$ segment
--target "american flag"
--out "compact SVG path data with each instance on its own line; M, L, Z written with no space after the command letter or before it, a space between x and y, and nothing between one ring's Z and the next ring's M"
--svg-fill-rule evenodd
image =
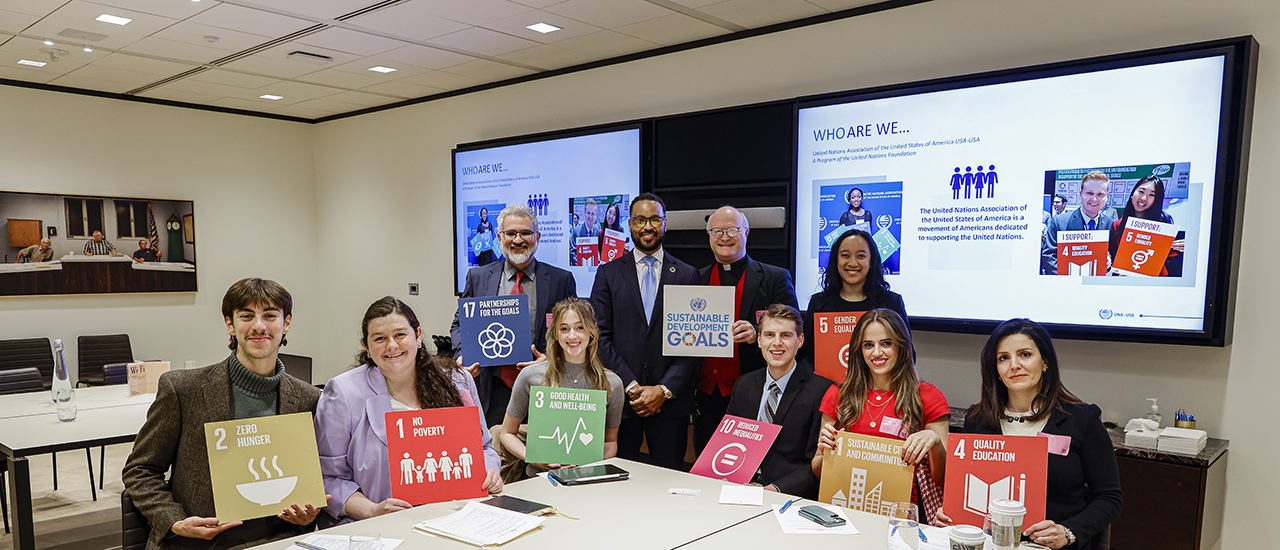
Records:
M158 234L153 211L152 209L152 205L149 201L147 204L148 226L148 237L151 249L158 251Z

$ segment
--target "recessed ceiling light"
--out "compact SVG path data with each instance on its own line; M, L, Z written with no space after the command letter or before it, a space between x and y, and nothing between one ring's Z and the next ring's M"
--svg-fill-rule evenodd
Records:
M54 45L54 41L51 39L44 39L43 44L47 46L51 46Z
M269 94L265 94L260 96L261 99L274 100L272 101L276 100L283 99L283 96L273 95Z
M556 31L561 30L561 28L545 23L540 22L535 24L527 26L526 28L534 31L539 32L544 34Z
M382 73L388 73L396 71L397 69L389 67L383 66L374 66L367 70Z
M46 65L46 62L35 61L24 59L18 60L18 64L31 66L38 67L42 67Z
M92 47L88 46L84 46L83 49L84 52L91 53L94 51Z
M102 14L96 18L97 21L119 25L125 25L131 22L132 19L105 14Z

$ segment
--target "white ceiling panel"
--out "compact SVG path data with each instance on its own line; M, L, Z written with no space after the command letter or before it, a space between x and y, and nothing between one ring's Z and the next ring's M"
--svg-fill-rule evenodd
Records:
M57 62L52 62L49 54L39 50L49 48L38 40L15 37L4 42L0 47L0 52L8 54L0 58L0 65L12 66L20 59L25 59L48 63L43 70L60 74L71 71L80 66L93 62L106 54L98 53L85 53L78 49L61 48L68 53L61 56Z
M62 75L62 72L56 72L42 68L33 68L16 64L18 57L16 57L4 52L0 52L0 78L43 83L47 82Z
M195 63L207 63L225 57L229 52L218 49L192 44L153 37L147 37L125 47L118 51L133 52L167 58L179 59Z
M290 104L312 99L330 96L343 91L332 87L300 82L283 81L278 83L262 87L255 90L245 92L241 97L251 97L256 98L261 95L266 94L278 95L285 97L279 102Z
M201 2L189 1L161 0L88 0L96 4L160 16L178 20L190 17L213 7L218 2L212 1Z
M208 105L238 109L264 112L268 109L280 106L274 102L262 99L248 99L229 97L224 97L209 102Z
M107 48L117 48L154 33L175 23L176 19L159 16L77 0L72 0L27 29L27 33L59 40L57 34L69 28L107 35L109 37L91 44ZM132 19L127 25L118 25L97 21L96 17L105 14Z
M440 71L433 71L402 79L401 81L412 83L444 90L452 90L464 88L481 84L481 82L471 78L463 76Z
M519 63L541 67L548 69L556 69L594 61L593 57L583 53L559 47L555 45L543 45L501 55L500 58Z
M494 56L539 45L536 42L478 27L471 28L430 40L431 43L437 44L490 56Z
M536 9L540 9L567 1L568 0L511 0L519 4L528 6Z
M40 19L41 16L11 11L0 9L0 30L7 32L18 33L22 32L28 27ZM0 36L0 40L7 38L7 36Z
M386 76L371 72L364 74L330 69L326 69L297 77L298 81L349 89L358 89L380 83L387 82L388 78L378 78Z
M100 80L128 84L127 88L118 91L127 91L154 82L159 79L154 75L142 72L113 68L103 67L94 64L83 66L52 82L60 85L64 83L64 79L72 77L79 79Z
M364 107L371 107L401 101L398 98L355 91L348 91L329 96L329 99L342 102L355 104Z
M548 7L545 11L562 15L600 27L609 29L667 15L674 12L670 10L642 0L569 0L569 1Z
M283 78L292 78L355 60L359 56L291 42L251 56L228 63L227 67L247 72ZM314 64L287 58L287 54L298 51L332 57L334 61L324 64Z
M340 51L360 56L368 56L378 54L404 46L405 42L390 39L340 28L330 28L323 31L298 39L299 43Z
M250 0L254 4L277 10L291 12L316 18L327 19L333 19L378 3L378 0Z
M485 82L490 82L534 74L534 71L486 60L476 60L470 62L447 68L444 72L461 75Z
M67 0L4 0L4 9L11 11L40 16L44 16L67 3Z
M440 69L466 62L475 58L440 49L417 45L409 45L377 56L378 61L385 60L394 63L402 63L428 69Z
M412 4L421 4L433 14L440 17L472 25L480 25L509 17L533 10L530 7L505 0L412 0Z
M198 81L187 79L183 79L165 84L162 88L170 90L199 93L221 97L247 97L252 91L241 87L224 85ZM262 93L251 95L255 98Z
M134 84L109 80L76 76L73 72L72 74L65 75L48 82L48 84L90 90L94 90L115 93L123 93L138 87Z
M729 0L704 7L699 10L710 15L750 28L760 27L783 21L789 21L826 13L826 10L803 0Z
M216 68L203 71L188 77L189 80L253 89L259 88L280 81L280 79L276 79L246 74Z
M423 97L439 93L446 90L414 84L401 80L397 80L363 88L362 91L387 95L393 95L405 99L410 99Z
M223 3L203 12L187 20L191 22L258 35L273 37L281 37L314 25L313 22Z
M292 106L328 111L335 113L346 112L366 107L365 106L349 102L335 101L331 97L304 101L295 104Z
M333 67L332 70L341 71L367 76L377 77L379 82L385 82L399 79L428 71L429 69L393 61L383 56L371 56ZM390 73L381 73L368 70L375 66L383 66L397 69Z
M611 31L602 31L592 34L560 42L557 46L589 54L598 59L605 59L655 48L660 46L658 44Z
M670 0L674 3L688 7L697 9L724 1L725 0Z
M808 2L833 12L848 9L879 3L886 0L808 0Z
M603 30L599 27L557 14L545 11L535 11L522 14L509 18L485 24L484 28L524 38L545 44L559 41ZM525 27L536 23L546 23L560 28L560 30L547 33L543 33L531 30Z
M138 94L139 96L183 102L199 104L206 104L211 101L218 99L218 95L187 91L175 89L168 86L162 86Z
M147 73L163 77L167 77L185 72L197 67L197 64L186 64L157 60L124 53L114 53L105 56L101 59L96 61L95 64L103 67L124 69Z
M673 45L717 36L731 32L726 29L683 14L677 13L613 29L618 32L633 37L663 45Z
M426 40L465 29L472 25L439 17L428 3L417 0L383 9L345 21L347 23L376 31L418 40Z
M188 21L182 21L154 34L153 37L219 49L229 53L243 51L269 41L270 37L249 33L236 31ZM205 38L211 36L217 38L212 42Z

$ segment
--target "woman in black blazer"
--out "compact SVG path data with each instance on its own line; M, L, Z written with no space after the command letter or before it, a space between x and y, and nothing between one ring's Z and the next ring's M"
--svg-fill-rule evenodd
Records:
M1099 547L1105 529L1120 514L1122 498L1113 446L1100 418L1101 410L1095 405L1082 402L1062 385L1056 355L1050 337L1043 327L1027 319L1012 319L998 326L983 349L981 357L982 401L970 409L965 418L964 433L1034 435L1039 432L1071 437L1071 444L1066 455L1048 454L1046 520L1026 527L1023 532L1035 542L1053 549L1065 548L1090 550ZM951 523L945 515L938 514L938 523Z

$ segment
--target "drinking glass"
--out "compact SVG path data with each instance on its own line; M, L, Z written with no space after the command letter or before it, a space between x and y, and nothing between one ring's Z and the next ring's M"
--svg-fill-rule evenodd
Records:
M915 504L910 502L895 502L889 504L889 522L890 538L897 537L900 543L913 550L919 549L920 537L918 510ZM890 547L900 547L902 546L891 542Z

